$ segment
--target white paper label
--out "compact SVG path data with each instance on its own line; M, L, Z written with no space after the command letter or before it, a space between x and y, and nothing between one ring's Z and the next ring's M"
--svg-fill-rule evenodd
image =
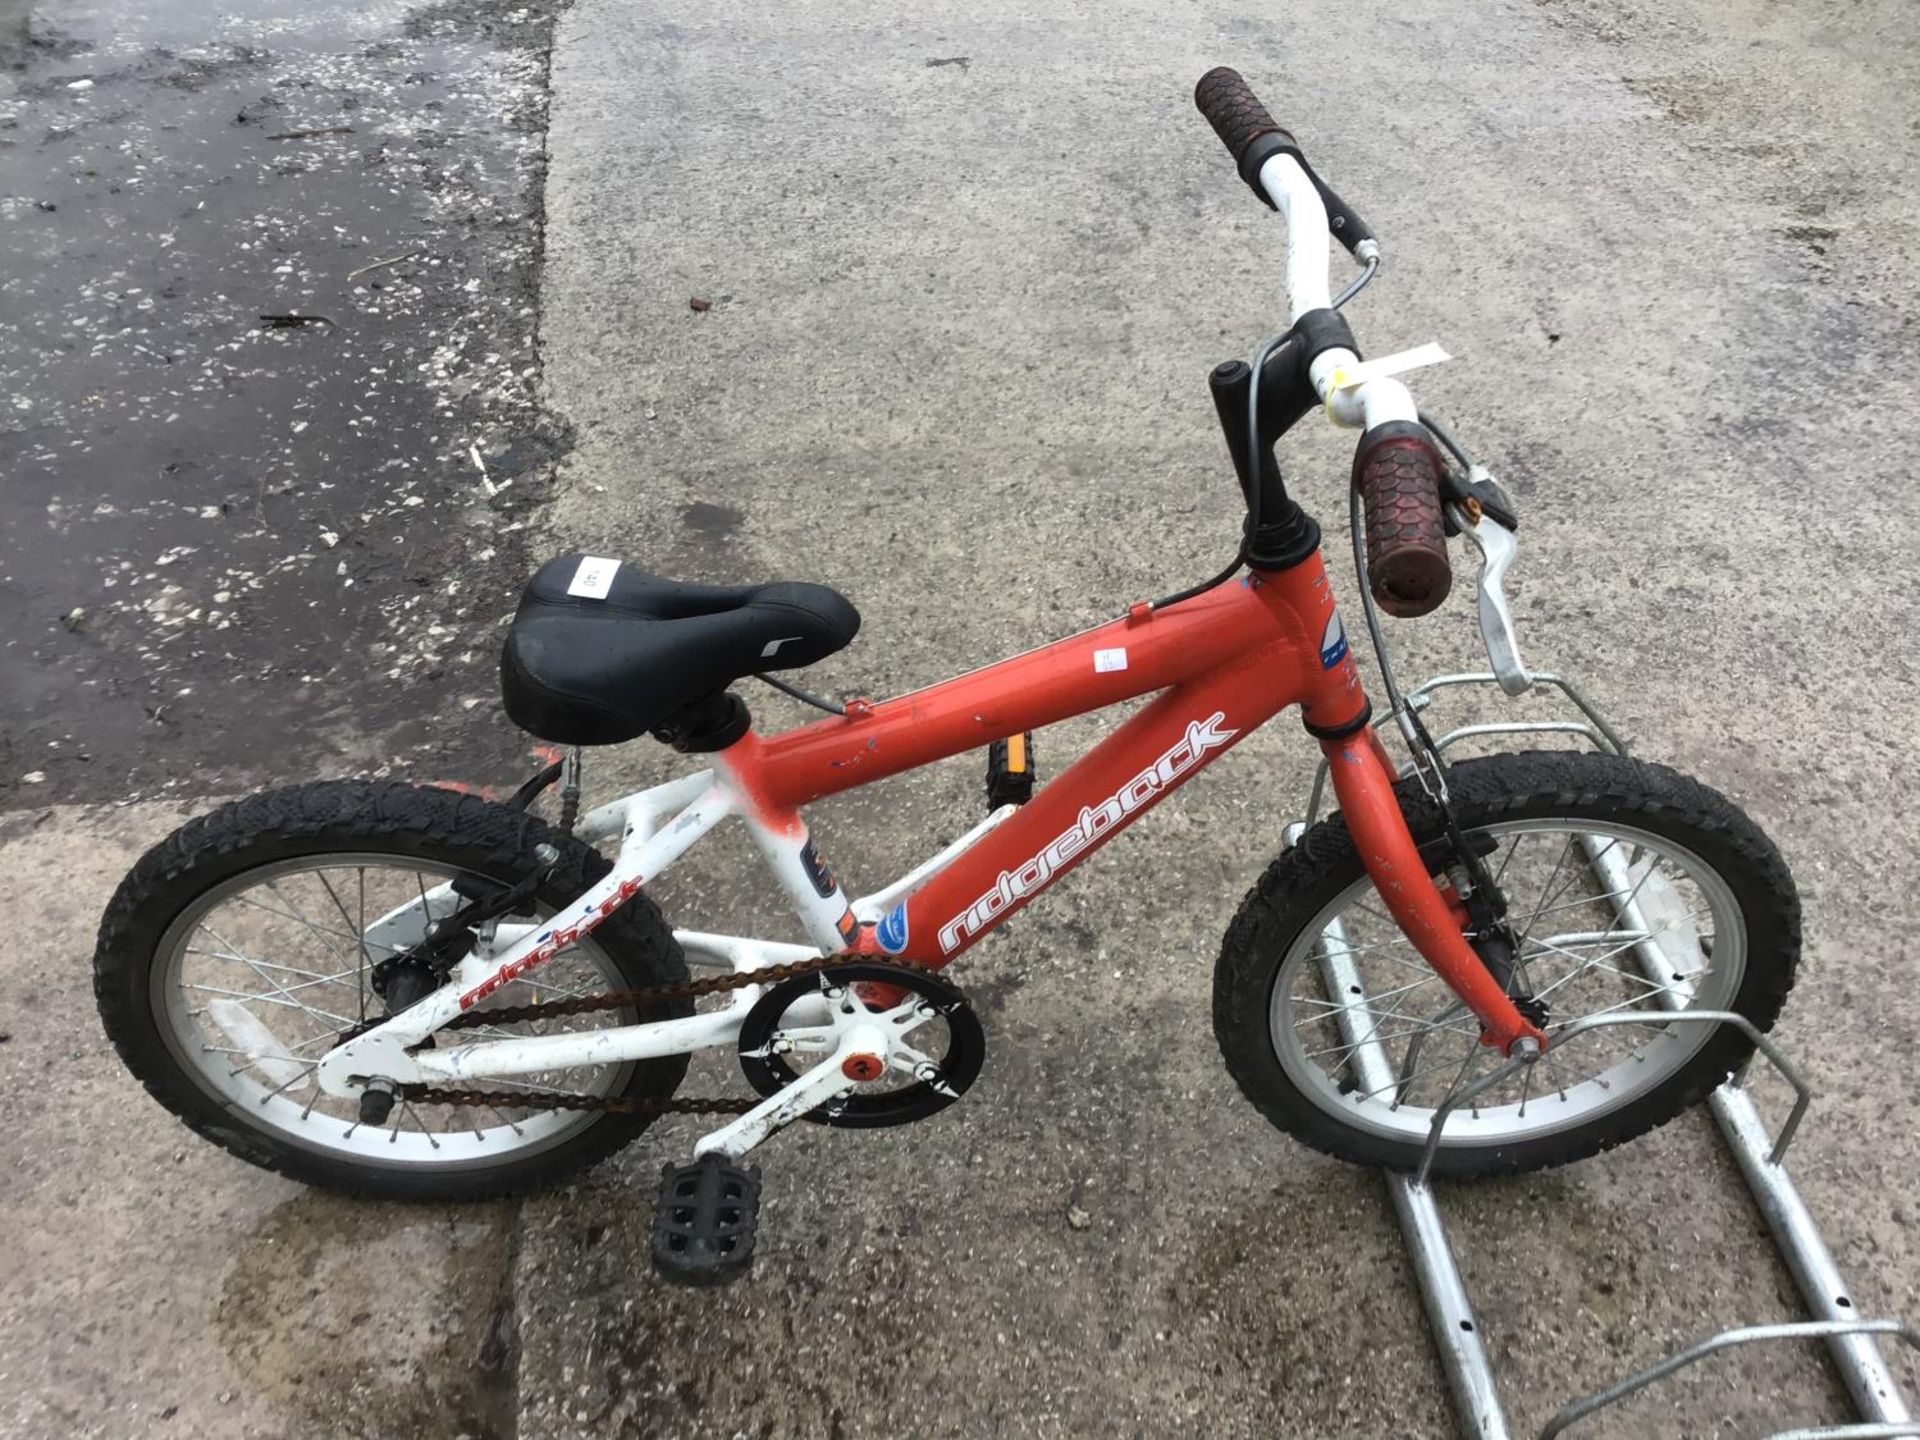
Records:
M586 555L581 561L567 590L569 595L587 598L606 599L620 564L619 560Z
M1126 670L1128 666L1127 650L1123 648L1096 649L1093 656L1095 673L1101 673Z
M1451 357L1438 343L1430 342L1425 345L1391 355L1341 367L1333 377L1332 388L1339 390L1349 389L1371 380L1393 376L1415 369L1446 362Z

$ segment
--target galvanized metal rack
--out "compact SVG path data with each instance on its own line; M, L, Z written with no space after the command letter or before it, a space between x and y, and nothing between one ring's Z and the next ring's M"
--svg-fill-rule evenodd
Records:
M1863 1318L1783 1160L1813 1095L1810 1085L1773 1042L1738 1013L1682 1009L1685 998L1664 986L1658 994L1661 1023L1732 1024L1744 1030L1795 1091L1795 1102L1778 1135L1770 1137L1740 1071L1709 1098L1708 1106L1813 1320L1725 1330L1561 1409L1540 1433L1540 1440L1552 1440L1583 1420L1680 1370L1727 1348L1781 1340L1823 1340L1859 1416L1855 1422L1782 1432L1769 1440L1881 1440L1920 1433L1878 1346L1878 1337L1891 1335L1920 1351L1920 1328L1895 1320ZM1432 1336L1450 1387L1462 1434L1468 1440L1508 1440L1511 1435L1493 1370L1428 1174L1447 1121L1460 1105L1514 1073L1525 1059L1495 1069L1441 1106L1434 1116L1422 1165L1416 1174L1382 1172L1419 1284ZM1384 1048L1371 1038L1376 1029L1338 921L1324 934L1319 963L1329 994L1354 997L1336 1016L1358 1085L1368 1091L1392 1088L1396 1075ZM1606 753L1626 754L1627 744L1575 684L1556 674L1535 673L1531 684L1565 697L1579 718L1470 724L1447 731L1435 743L1440 752L1474 737L1554 734L1578 736ZM1609 896L1626 896L1615 908L1621 926L1652 934L1648 911L1658 909L1663 897L1624 884L1625 864L1593 837L1582 837L1586 856ZM1438 692L1456 687L1503 687L1494 672L1439 675L1405 695L1405 705L1424 711ZM1617 1012L1568 1025L1556 1039L1560 1047L1610 1025L1646 1022L1646 1013ZM1651 938L1636 945L1638 962L1666 979L1671 969ZM1316 816L1324 791L1325 766L1314 782L1307 822L1288 828L1289 845Z

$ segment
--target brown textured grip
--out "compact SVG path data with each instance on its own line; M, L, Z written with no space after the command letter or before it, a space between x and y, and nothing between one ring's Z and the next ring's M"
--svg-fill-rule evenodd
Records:
M1238 165L1249 144L1260 135L1277 132L1286 137L1289 144L1293 143L1292 136L1276 123L1237 71L1225 66L1212 69L1198 81L1195 92L1195 105L1212 126Z
M1376 602L1391 615L1408 618L1424 615L1438 607L1450 592L1452 577L1441 501L1439 461L1429 440L1415 426L1385 425L1363 437L1355 461L1354 477L1364 509L1368 581Z

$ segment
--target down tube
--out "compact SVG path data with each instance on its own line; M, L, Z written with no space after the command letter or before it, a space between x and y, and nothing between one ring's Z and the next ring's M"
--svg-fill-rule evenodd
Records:
M1162 693L1042 790L1019 813L992 832L881 922L875 935L882 951L942 967L1076 866L1208 764L1300 696L1302 674L1298 648L1288 640L1264 647L1239 662Z

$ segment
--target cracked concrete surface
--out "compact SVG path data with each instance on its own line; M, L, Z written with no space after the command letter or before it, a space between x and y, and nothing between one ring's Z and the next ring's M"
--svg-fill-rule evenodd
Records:
M1350 317L1374 354L1437 338L1462 358L1419 377L1418 393L1514 485L1525 519L1514 600L1531 658L1584 677L1648 755L1696 772L1746 805L1783 843L1807 903L1807 959L1781 1031L1822 1092L1793 1164L1866 1313L1920 1314L1913 985L1920 886L1910 580L1917 505L1903 466L1916 416L1916 21L1892 0L1783 9L1754 0L1355 3L1274 17L1210 5L739 6L575 0L554 54L542 339L548 404L576 427L547 548L580 545L688 578L811 577L841 586L866 616L860 640L805 677L819 691L891 693L1093 621L1217 566L1238 521L1203 375L1278 325L1279 229L1239 185L1187 96L1207 65L1236 64L1385 241L1388 269ZM648 1271L646 1233L657 1168L699 1132L677 1121L569 1189L502 1211L363 1208L308 1195L207 1150L150 1105L99 1041L83 969L112 882L175 809L15 811L3 835L8 899L38 942L0 961L0 1109L24 1144L0 1178L0 1206L21 1227L0 1268L0 1429L37 1434L678 1436L1442 1435L1453 1423L1380 1185L1268 1130L1221 1073L1207 1018L1209 965L1228 917L1305 795L1310 751L1283 719L1115 843L956 971L989 1025L988 1069L968 1101L925 1126L881 1134L803 1132L768 1147L761 1261L747 1282L712 1294L666 1290ZM1718 1326L1800 1313L1703 1115L1553 1174L1445 1190L1444 1201L1519 1434L1561 1403ZM1844 1413L1817 1354L1724 1357L1585 1430L1621 1439L1758 1435ZM967 759L819 806L819 843L849 883L872 889L972 821L980 776ZM733 877L746 848L725 836L661 890L672 919L720 929L784 923ZM1282 455L1305 503L1334 528L1346 440L1303 425ZM1410 673L1474 661L1467 597L1391 634ZM595 796L674 771L676 758L641 745L594 759ZM1043 768L1102 733L1087 721L1039 737ZM749 697L769 725L800 717L772 694Z

